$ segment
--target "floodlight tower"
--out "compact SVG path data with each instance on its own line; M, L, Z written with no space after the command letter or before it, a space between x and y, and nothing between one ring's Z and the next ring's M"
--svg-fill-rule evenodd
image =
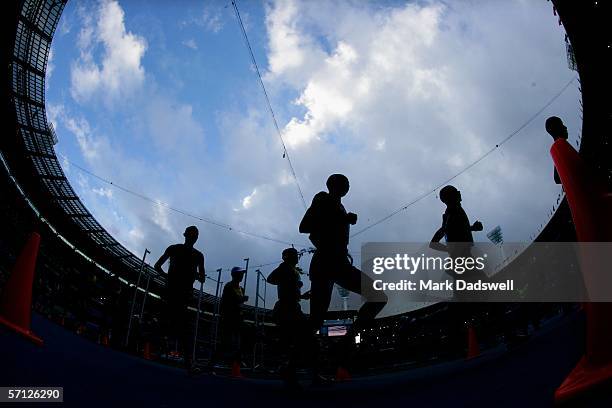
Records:
M337 289L339 294L342 299L343 303L343 311L347 311L348 309L348 299L350 292L346 289L340 286L337 286Z
M486 235L489 240L500 248L502 263L503 264L505 260L505 255L503 245L503 235L501 227L498 225L489 232Z
M502 245L503 243L503 234L500 226L498 225L493 229L489 232L487 234L487 238L492 242L497 245Z

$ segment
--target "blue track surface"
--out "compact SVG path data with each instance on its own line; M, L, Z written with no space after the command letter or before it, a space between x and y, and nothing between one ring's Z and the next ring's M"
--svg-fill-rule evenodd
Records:
M0 385L39 386L64 386L65 406L139 406L160 407L183 406L235 406L249 404L253 406L336 406L392 406L397 403L402 406L503 407L551 406L553 393L578 360L582 352L582 319L578 314L547 323L531 340L511 351L492 351L470 361L455 361L396 373L359 378L327 388L308 388L296 395L285 392L280 381L244 379L240 380L204 375L191 379L182 370L143 360L90 342L37 315L33 316L33 330L45 340L45 347L38 347L4 329L0 329ZM597 398L598 403L588 402L589 406L612 406L609 395Z

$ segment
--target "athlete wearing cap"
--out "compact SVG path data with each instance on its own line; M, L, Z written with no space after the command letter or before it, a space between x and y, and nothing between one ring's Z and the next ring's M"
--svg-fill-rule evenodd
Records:
M300 272L297 267L299 259L298 251L294 248L287 248L282 253L283 262L266 278L268 283L277 286L278 299L273 310L273 317L280 329L280 334L282 351L286 358L286 364L283 365L281 373L286 384L291 387L298 386L296 371L298 359L306 349L305 344L310 338L310 324L301 309L300 300L310 298L310 293L301 294L302 282L300 278Z
M231 271L231 281L225 284L222 294L220 305L220 322L221 336L220 347L214 355L209 364L212 368L220 356L220 355L229 353L234 364L239 364L241 359L241 330L242 320L241 306L248 300L248 296L244 296L244 291L240 284L244 277L246 271L242 268L238 267L233 267Z

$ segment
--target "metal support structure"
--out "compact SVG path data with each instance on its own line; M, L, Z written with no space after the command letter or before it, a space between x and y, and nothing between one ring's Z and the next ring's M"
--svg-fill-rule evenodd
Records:
M264 310L266 308L267 290L267 280L266 278L264 288L263 302L263 306Z
M149 288L150 284L151 276L148 272L147 275L147 281L146 283L144 295L139 316L139 323L141 323L142 322L145 306L148 294L149 294Z
M221 275L222 269L220 268L216 270L218 274L216 282L215 302L214 313L215 326L214 331L213 347L213 351L216 351L217 347L218 334L219 326L220 298L219 296L220 288L222 284L221 279Z
M203 290L204 278L200 283L200 287L198 297L198 303L197 305L196 316L194 334L192 354L192 364L196 363L196 355L197 341L199 325L201 306L201 302Z
M264 344L262 340L264 335L263 328L264 322L262 317L260 321L260 315L263 309L264 311L266 306L267 284L267 280L259 268L256 271L256 283L255 306L255 313L254 317L255 327L255 336L256 340L254 345L253 356L253 370L264 364L263 363L263 354ZM262 280L264 284L263 289L263 297L260 293L260 283ZM259 301L262 300L263 307L259 308ZM259 356L260 364L258 364L258 354Z
M258 306L259 298L260 281L259 277L261 273L260 269L256 269L256 288L255 305L256 311L258 310ZM255 322L257 325L257 314L256 312Z
M144 253L141 263L138 276L136 285L135 286L134 293L131 305L129 318L128 323L128 327L124 344L126 348L129 343L129 338L131 330L132 323L134 312L136 297L139 286L144 268L145 261L146 257L150 252L146 247Z
M262 308L264 311L266 307L267 285L267 279L259 269L255 270L257 278L256 284L255 307L255 324L257 328L260 325L259 318ZM260 281L264 281L263 292L264 292L263 297L260 293ZM261 300L263 305L261 309L259 306L259 301ZM263 324L263 320L261 323Z
M244 258L244 260L246 263L245 268L244 283L243 287L244 295L246 295L246 289L248 274L249 258Z
M217 274L216 279L209 275L206 275L206 278L216 283L215 298L215 302L213 310L213 319L214 329L210 331L210 342L212 346L210 350L211 352L211 358L217 348L217 344L219 328L219 317L220 299L219 295L220 291L220 288L223 283L221 280L221 275L222 269L220 268L216 270Z

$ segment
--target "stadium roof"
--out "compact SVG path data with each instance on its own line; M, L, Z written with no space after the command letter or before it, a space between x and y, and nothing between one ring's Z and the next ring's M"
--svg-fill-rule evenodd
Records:
M54 32L66 2L49 0L26 0L22 4L17 20L15 40L10 68L11 97L15 107L17 132L23 143L23 158L31 162L33 169L33 177L38 181L41 191L47 200L45 207L54 206L61 211L60 225L67 221L80 232L75 241L80 242L89 240L96 248L95 253L90 255L94 260L111 259L122 264L129 270L138 271L141 265L141 260L122 245L98 222L81 201L69 183L55 154L54 145L58 142L52 125L47 120L45 109L45 72L50 48ZM165 274L161 274L145 263L146 270L158 285L165 286Z

